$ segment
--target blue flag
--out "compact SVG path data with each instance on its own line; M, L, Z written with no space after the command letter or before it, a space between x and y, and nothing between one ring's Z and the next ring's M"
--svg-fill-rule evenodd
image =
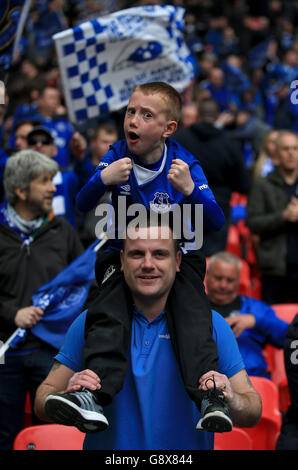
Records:
M54 347L59 349L63 343L64 337L69 327L76 317L79 315L88 295L91 280L95 278L94 268L96 259L96 252L94 248L98 244L97 240L87 248L87 250L56 276L53 280L39 288L32 297L33 305L41 308L44 312L40 320L31 330L33 334Z
M94 269L98 250L106 241L108 237L104 236L101 240L96 240L77 258L73 262L57 275L54 279L40 287L32 297L33 305L41 308L44 312L39 323L36 324L31 330L33 334L58 350L62 346L66 332L71 324L81 312L88 295L91 280L95 279L95 273ZM15 348L26 339L26 330L22 328L18 328L0 349L0 359L9 348Z
M248 62L248 69L262 68L266 63L268 50L272 40L272 38L270 38L258 44L249 51L247 56Z
M72 122L78 122L93 118L105 113L118 110L126 106L132 91L137 84L156 81L162 81L170 84L180 92L184 91L191 82L195 75L195 60L187 46L184 40L184 9L168 5L160 6L141 6L118 11L106 16L91 20L57 34L54 38L69 117Z

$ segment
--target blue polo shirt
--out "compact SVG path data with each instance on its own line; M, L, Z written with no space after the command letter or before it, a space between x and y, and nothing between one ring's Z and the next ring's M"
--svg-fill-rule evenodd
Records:
M213 433L197 431L196 427L200 414L186 392L171 343L165 313L161 314L150 323L141 312L135 312L132 323L131 344L128 354L128 369L122 390L115 397L112 403L103 410L110 424L109 428L103 432L85 435L84 450L212 450L214 441ZM217 344L219 359L219 371L230 378L245 367L244 366L233 332L225 320L217 312L213 311L213 335ZM67 333L64 344L56 357L58 361L76 372L82 369L82 348L84 343L85 311L74 322Z

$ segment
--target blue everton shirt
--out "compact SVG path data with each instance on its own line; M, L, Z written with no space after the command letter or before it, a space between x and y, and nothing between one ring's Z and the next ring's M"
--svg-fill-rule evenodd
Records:
M221 209L218 205L210 188L199 161L178 143L171 139L167 139L164 148L163 154L159 160L152 164L145 164L129 151L125 140L121 140L115 143L101 160L94 174L78 194L76 200L78 210L84 213L93 209L98 204L99 198L110 189L112 204L116 215L125 212L119 202L120 197L126 201L126 207L133 203L145 206L147 210L151 210L158 213L169 212L179 205L181 217L181 228L184 223L183 217L186 203L193 209L195 205L203 205L203 217L204 229L213 230L219 230L224 223L225 218ZM188 164L191 176L195 186L193 191L187 198L168 181L168 175L173 159L180 159ZM117 185L107 186L102 182L101 172L112 163L124 157L131 158L133 167L127 182ZM116 216L115 225L119 222ZM116 234L118 229L116 226Z
M103 432L85 435L84 450L213 450L214 434L212 433L195 430L200 414L195 405L186 393L180 372L171 343L165 313L161 314L150 323L141 312L135 312L133 317L130 349L128 353L128 369L122 390L115 397L112 403L103 409L110 425L108 429ZM217 312L213 311L213 335L217 344L219 359L219 371L229 378L239 372L244 366L233 332L225 320ZM67 333L64 344L55 359L76 372L82 370L82 349L84 342L84 335L86 310L74 322Z

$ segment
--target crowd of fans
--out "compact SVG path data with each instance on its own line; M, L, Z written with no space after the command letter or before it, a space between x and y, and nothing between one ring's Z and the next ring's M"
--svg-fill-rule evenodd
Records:
M297 216L298 180L298 101L296 95L298 84L298 10L296 0L264 0L229 0L222 2L211 0L134 1L34 0L28 17L16 59L5 75L6 95L5 104L0 106L0 202L5 202L6 197L3 185L3 176L6 163L15 153L25 149L36 150L56 161L59 167L54 182L57 189L53 202L54 213L67 219L76 231L85 248L96 238L95 227L97 220L94 211L82 216L75 207L76 195L92 174L95 168L112 143L123 137L123 110L99 116L98 119L75 125L69 121L52 36L66 28L73 27L89 19L134 6L170 4L185 8L185 40L196 60L196 77L183 95L184 105L177 139L183 146L192 145L192 152L201 162L204 172L219 203L224 205L227 222L221 240L211 240L205 256L210 256L226 248L229 225L234 222L230 206L231 194L236 191L248 197L248 219L245 205L242 217L249 225L256 255L260 249L262 255L260 273L265 276L268 291L268 276L272 286L272 272L277 278L273 287L275 295L282 276L294 284L288 300L298 301L294 286L298 279L298 261L295 249L298 245ZM258 182L277 169L281 161L285 145L291 146L293 169L283 167L283 180L288 186L283 204L280 193L272 193L280 205L279 210L287 211L283 220L266 219L266 183ZM276 273L268 269L268 243L277 250L270 260L276 265L283 251L282 269ZM284 252L287 242L293 256L290 263ZM195 140L191 141L188 132L195 132ZM275 296L269 304L279 303ZM208 164L208 154L213 162Z

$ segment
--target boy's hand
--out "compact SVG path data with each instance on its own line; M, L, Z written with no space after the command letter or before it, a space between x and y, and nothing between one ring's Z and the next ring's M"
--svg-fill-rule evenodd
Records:
M110 185L114 185L126 182L128 180L130 172L132 168L132 163L130 158L124 157L112 163L104 169L101 173L101 177L104 184L108 186Z
M79 132L75 132L72 137L69 145L71 150L73 154L76 159L81 160L84 158L86 150L87 150L87 142L83 135L82 136Z
M188 164L183 161L184 160L178 159L174 159L173 161L167 177L170 182L174 187L176 189L181 192L184 196L188 196L192 193L195 186L190 173Z

